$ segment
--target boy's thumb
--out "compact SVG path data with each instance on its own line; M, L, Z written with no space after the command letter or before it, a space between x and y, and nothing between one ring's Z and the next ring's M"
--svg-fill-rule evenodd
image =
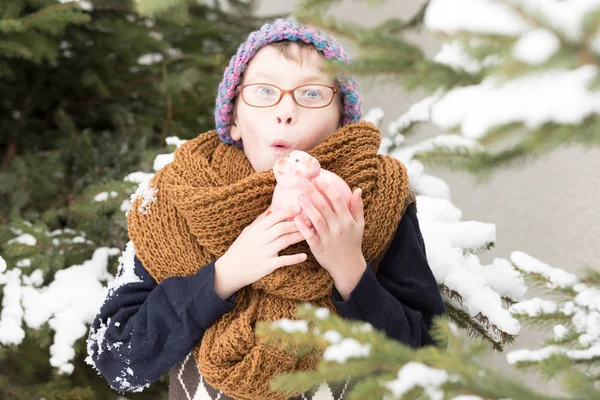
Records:
M351 214L356 222L360 224L364 222L363 208L362 195L362 190L363 189L359 188L352 193L350 204L350 210Z

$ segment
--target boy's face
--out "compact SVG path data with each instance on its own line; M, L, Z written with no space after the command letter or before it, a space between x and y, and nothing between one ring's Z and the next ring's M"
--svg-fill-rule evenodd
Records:
M340 126L342 109L340 94L336 94L332 103L328 107L314 109L302 107L296 104L291 94L285 94L279 103L273 107L263 108L252 107L245 103L240 93L236 99L236 107L234 111L234 121L231 127L231 137L235 140L242 140L244 151L255 171L261 172L272 168L276 160L287 155L293 150L311 150L334 132ZM267 46L259 50L251 60L244 74L243 84L262 83L272 84L284 89L292 89L305 84L317 84L335 86L334 79L320 70L324 59L316 49L301 49L293 43L290 50L298 61L286 59L277 49ZM275 140L285 141L290 145L286 148L273 146Z

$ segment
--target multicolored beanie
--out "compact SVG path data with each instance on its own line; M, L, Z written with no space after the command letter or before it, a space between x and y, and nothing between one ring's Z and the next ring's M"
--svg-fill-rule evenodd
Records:
M241 82L241 78L250 60L261 48L278 41L302 41L309 44L313 44L318 51L327 59L341 62L347 64L351 64L351 59L344 49L335 38L313 27L303 25L293 18L279 19L272 23L265 24L258 30L251 33L245 42L240 45L236 53L231 59L229 64L224 73L224 77L218 88L215 113L216 129L221 140L229 144L234 144L243 149L242 141L234 141L230 135L230 125L232 118L235 90ZM337 77L338 84L343 97L343 116L342 125L359 121L361 117L362 102L358 89L358 85L352 77Z

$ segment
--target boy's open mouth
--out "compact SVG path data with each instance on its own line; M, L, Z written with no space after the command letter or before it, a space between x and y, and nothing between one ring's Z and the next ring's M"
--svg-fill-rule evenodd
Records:
M275 149L282 150L290 148L290 144L287 142L283 140L276 140L271 143L271 147L274 147Z

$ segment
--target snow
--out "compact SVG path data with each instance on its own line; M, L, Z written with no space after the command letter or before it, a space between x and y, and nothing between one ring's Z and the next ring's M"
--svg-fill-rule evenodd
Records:
M564 325L560 324L553 326L553 330L555 339L559 340L563 339L568 332L568 330Z
M173 145L177 147L178 148L188 140L182 139L177 138L179 137L174 136L170 136L166 138L165 141L167 145Z
M126 245L125 251L121 255L118 260L119 264L118 268L117 277L109 283L108 288L109 292L112 292L122 285L135 282L140 282L142 279L135 274L135 268L134 259L136 254L133 242L129 241Z
M68 3L75 2L79 3L80 8L85 11L93 11L94 8L92 2L88 0L57 0L61 3Z
M30 234L23 234L19 236L10 240L9 240L7 244L10 245L14 243L17 243L30 246L36 246L37 242L36 238Z
M161 33L156 31L151 31L149 34L150 37L156 40L162 40L164 37L165 36Z
M600 94L588 91L588 86L597 74L597 66L585 65L573 70L553 70L534 73L508 81L492 76L486 77L480 84L452 89L432 106L431 122L443 129L459 128L461 134L468 138L478 139L484 136L490 129L511 123L521 122L529 129L535 129L548 122L560 124L579 124L590 114L600 112Z
M525 272L538 274L547 279L548 280L547 287L552 288L558 287L563 288L571 287L578 282L577 276L559 268L555 268L548 265L523 252L516 251L511 254L511 259L517 268Z
M138 211L143 214L151 213L150 206L153 202L157 200L156 194L158 191L158 189L152 187L150 178L149 179L140 183L136 191L130 197L130 203L133 204L138 197L142 199L141 203L138 208Z
M374 124L375 125L379 125L383 119L384 115L383 109L379 108L370 108L367 113L362 117L363 121L370 122Z
M32 272L29 276L23 274L22 277L23 284L26 285L40 286L44 283L43 272L41 269L36 269L36 270Z
M128 182L137 183L139 184L149 180L154 176L154 173L149 173L141 172L137 171L139 172L134 172L127 175L124 179L124 181Z
M77 236L72 238L71 242L77 244L86 243L86 239L80 236Z
M153 168L155 171L159 171L161 169L165 166L173 162L174 160L174 153L170 153L168 154L163 154L157 155L155 159L153 164Z
M541 29L535 29L524 34L515 44L513 50L513 56L517 59L533 65L539 65L544 63L558 51L560 47L560 42L556 34L546 29L539 28Z
M126 199L127 200L123 200L120 206L120 211L125 212L123 213L128 213L131 207L131 203L130 201Z
M585 307L591 310L594 310L600 312L600 290L597 288L587 288L587 286L584 290L580 291L576 297L575 297L574 301L578 306Z
M341 364L346 362L350 358L369 357L371 346L370 344L362 344L355 339L351 338L345 338L338 343L333 344L327 347L323 355L323 359L327 361L335 361Z
M319 307L315 312L316 317L320 319L324 319L328 317L330 314L330 310L324 307Z
M461 32L469 32L479 34L497 34L507 36L516 36L532 29L531 24L518 14L515 9L521 8L523 13L535 20L537 24L543 24L549 28L563 34L569 39L576 41L580 39L582 35L581 25L585 15L600 5L600 0L571 0L567 1L553 0L515 0L502 2L486 0L433 0L425 13L425 27L431 30L453 34Z
M2 256L0 256L0 274L4 272L7 268L7 266L6 262Z
M24 320L28 327L38 330L46 321L55 332L52 345L50 347L50 364L58 369L59 373L71 373L74 366L69 362L75 357L74 343L86 334L88 325L92 322L106 295L106 290L101 282L111 278L107 271L108 257L118 254L119 250L112 248L98 248L94 252L91 260L86 261L80 265L74 265L68 268L57 271L53 282L39 289L33 286L20 286L20 280L13 280L13 284L20 288L4 298L17 304L22 302L23 313L18 316L18 324L13 324L12 329L13 339L19 338L20 320ZM3 304L3 313L11 308ZM24 337L23 334L14 344L19 344ZM14 273L21 270L14 270L7 273Z
M537 317L543 314L551 314L556 313L558 309L558 305L554 302L546 300L539 298L533 298L531 299L522 301L518 303L513 304L509 309L510 312L514 314L522 314L527 315L530 317Z
M164 57L163 56L162 54L158 53L149 53L139 57L137 62L141 65L151 65L162 61Z
M322 337L328 341L333 344L338 344L342 339L342 335L338 332L333 330L329 330L322 334Z
M357 326L355 325L351 327L351 332L353 333L366 332L370 332L374 331L374 327L369 323L364 323Z
M529 24L521 18L516 15L505 5L487 0L432 0L425 13L424 24L427 29L452 34L463 32L471 32L483 34L497 34L515 36L529 28Z
M16 266L20 268L26 267L30 267L31 265L31 259L22 259L16 263Z
M287 318L283 318L272 323L272 327L279 328L283 330L288 333L293 333L297 332L308 333L308 322L304 320L292 320Z
M99 202L108 200L109 196L111 197L109 198L116 198L118 195L118 193L114 191L109 192L102 192L97 194L94 198L95 201Z
M551 28L562 33L569 39L576 41L581 39L582 35L581 25L586 14L600 6L600 0L571 0L567 1L555 0L521 0L524 11L531 15L539 15L538 19L550 24Z
M169 57L174 58L180 57L183 55L183 51L177 48L169 48L165 50L167 51L166 52Z
M4 284L2 307L2 311L0 314L0 343L4 345L16 344L20 344L25 337L25 333L22 327L23 308L20 303L22 288L20 278L22 271L18 269L14 270L9 270L4 273L0 283Z
M99 326L96 330L94 327L90 327L90 330L86 344L87 348L87 353L88 355L85 360L86 363L96 368L95 364L92 357L94 354L94 350L93 345L95 344L97 347L98 355L102 354L104 347L103 347L105 335L107 329L112 319L108 318L105 324L101 319L99 322Z
M456 380L456 378L449 376L447 372L443 370L429 367L421 363L410 361L405 364L398 372L396 380L385 382L383 385L392 392L395 398L400 398L413 389L418 387L422 388L430 400L443 400L444 396L444 392L440 387L449 380Z
M479 73L483 67L496 65L499 61L498 56L488 56L485 60L481 61L474 59L466 52L465 45L460 40L455 40L449 43L443 43L439 52L434 56L433 60L438 63L447 65L456 70L462 70L474 74Z
M523 349L512 351L507 354L507 360L509 364L513 365L519 362L532 361L541 361L546 359L555 354L562 353L561 349L557 346L549 346L536 350Z

